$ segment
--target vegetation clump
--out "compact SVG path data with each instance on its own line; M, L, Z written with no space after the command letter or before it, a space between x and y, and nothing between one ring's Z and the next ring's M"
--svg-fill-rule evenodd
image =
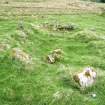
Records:
M73 37L75 38L73 39L79 40L83 42L87 43L93 40L98 40L99 39L97 34L95 32L88 30L82 30L84 31L80 31L76 33Z

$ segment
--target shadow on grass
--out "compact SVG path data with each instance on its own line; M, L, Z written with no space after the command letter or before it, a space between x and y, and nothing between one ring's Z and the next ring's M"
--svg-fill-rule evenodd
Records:
M72 77L68 77L70 78L64 76L62 77L61 78L61 85L65 88L70 88L75 91L79 91L80 89L78 84L76 84Z

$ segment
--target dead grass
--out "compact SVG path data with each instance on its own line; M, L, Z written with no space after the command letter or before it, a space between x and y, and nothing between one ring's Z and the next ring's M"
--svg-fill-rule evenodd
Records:
M102 6L104 8L105 5L103 4L94 3L90 2L86 2L78 0L72 0L74 1L69 0L69 1L64 0L60 1L62 0L57 0L55 1L51 0L49 1L33 2L22 2L10 1L7 3L1 2L0 5L0 15L1 13L3 14L7 14L5 13L9 14L10 12L10 15L14 14L14 15L18 14L17 15L21 14L25 15L29 14L33 14L37 13L38 15L39 11L41 13L51 13L49 12L57 13L55 12L60 13L69 13L74 11L75 12L88 12L97 13L101 13L102 9L101 10Z

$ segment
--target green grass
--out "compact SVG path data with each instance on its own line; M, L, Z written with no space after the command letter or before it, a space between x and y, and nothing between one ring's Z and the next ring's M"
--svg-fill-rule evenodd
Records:
M42 18L39 14L36 18L32 17L23 17L22 21L24 26L25 32L27 36L25 39L21 37L21 34L17 30L20 19L15 17L9 18L0 18L0 41L8 44L12 47L4 51L0 53L0 105L100 105L98 104L104 105L105 101L105 71L105 41L104 36L105 38L105 17L95 14L82 14L80 15L47 15ZM93 66L97 72L97 77L96 82L94 86L88 89L83 93L81 93L78 87L71 78L72 74L80 70L84 67L89 65ZM45 29L34 29L31 24L37 25L45 23L53 23L54 25L55 21L62 24L73 23L78 27L77 29L69 32L58 32L53 30L49 31ZM31 55L34 60L34 65L29 66L29 65L24 65L21 61L11 59L10 52L13 47L18 47L22 49L30 55ZM56 48L62 48L63 52L61 60L53 64L49 64L44 61L45 57L49 52ZM97 95L96 99L90 96L91 92L95 92ZM24 67L28 66L28 68ZM86 30L86 32L83 31Z

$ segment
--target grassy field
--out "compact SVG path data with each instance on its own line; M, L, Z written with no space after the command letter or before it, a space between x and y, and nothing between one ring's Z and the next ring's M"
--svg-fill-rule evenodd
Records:
M73 10L69 10L69 14L62 14L69 9L63 11L63 13L58 9L49 15L51 9L46 11L38 10L38 13L34 11L34 12L27 11L24 15L20 14L18 16L17 11L19 10L11 9L10 8L12 4L6 4L10 7L6 7L5 4L0 4L2 9L0 11L0 44L3 43L8 45L9 47L0 51L0 105L100 105L105 105L105 59L105 18L105 14L101 15L99 11L99 13L88 11L84 13L82 11L76 12L70 12ZM82 94L77 84L73 81L72 76L75 72L82 70L85 66L90 66L94 67L97 74L97 78L94 86L86 89ZM11 52L12 48L16 48L16 47L21 49L32 57L33 61L33 64L26 64L16 59L11 59ZM50 24L71 24L71 23L76 25L76 29L71 31L59 31L51 30L44 28L36 28L40 25L45 24L45 23ZM45 59L48 53L57 48L61 48L63 52L61 59L57 62L53 64L48 64ZM18 28L20 23L24 26L24 31L25 37L23 34ZM96 93L97 96L95 98L91 97L91 93ZM98 4L99 6L104 4ZM9 12L8 8L11 10ZM25 3L27 2L22 2ZM22 12L24 11L19 11Z

